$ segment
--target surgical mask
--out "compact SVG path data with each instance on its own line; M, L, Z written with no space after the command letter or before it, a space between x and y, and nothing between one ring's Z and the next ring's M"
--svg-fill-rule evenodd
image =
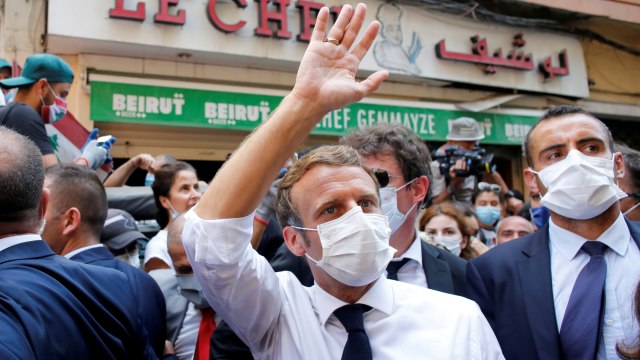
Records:
M140 259L138 250L137 250L130 252L126 252L123 254L117 255L115 256L117 259L129 264L134 267L139 268L140 266Z
M203 309L211 307L204 296L203 291L201 286L197 280L194 274L175 274L176 280L177 280L180 294L184 297L190 302L194 304L194 307L198 309Z
M395 233L403 224L406 220L407 216L417 204L416 202L404 215L397 207L397 192L410 184L416 180L417 178L408 182L399 188L389 187L380 188L381 208L382 213L388 217L389 225L391 229L391 233Z
M476 206L476 213L480 221L486 225L494 225L500 216L500 209L496 207L490 206Z
M145 179L144 186L148 186L148 187L152 186L155 180L155 175L149 172L148 172L145 177Z
M55 99L53 105L48 105L44 104L44 99L41 98L43 104L41 110L41 114L43 121L47 124L52 124L62 119L67 112L67 102L63 99L55 94L49 85L49 88L53 95Z
M565 217L572 219L584 220L593 218L601 214L620 198L626 197L625 193L620 190L614 181L614 160L597 157L587 156L576 150L571 150L564 159L537 172L530 169L532 173L536 174L547 190L546 194L541 198L541 203L553 212Z
M396 250L389 246L389 238L391 233L386 216L378 214L365 214L360 207L355 207L337 219L332 220L319 225L314 229L292 226L300 230L317 231L322 245L322 258L318 261L305 254L310 260L336 280L348 286L363 286L371 283L382 275Z
M173 207L169 201L169 205L171 213L172 219L173 219L177 218L180 214L180 212L176 211Z
M443 245L446 249L456 256L460 256L461 251L460 247L461 237L457 236L441 236L433 235L434 239L439 243Z
M540 229L545 226L548 222L550 217L550 213L549 209L544 206L542 206L535 208L530 208L530 212L532 221L537 229Z

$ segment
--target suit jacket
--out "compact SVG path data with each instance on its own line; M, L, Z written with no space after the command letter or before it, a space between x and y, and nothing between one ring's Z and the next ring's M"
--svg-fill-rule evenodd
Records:
M100 247L86 250L74 255L70 260L92 265L115 269L123 273L132 289L136 299L138 312L143 325L149 337L149 341L157 356L161 358L163 356L166 334L166 310L164 297L157 283L146 273L126 263L115 258L106 247Z
M55 255L43 241L32 241L12 246L0 252L0 345L0 358L41 359L115 359L136 358L155 359L156 357L148 343L145 330L140 322L131 288L120 285L127 281L123 274L115 270L81 264Z
M539 231L527 236L496 247L485 254L469 262L467 266L468 291L471 299L477 302L493 329L500 344L506 359L562 359L562 354L556 318L552 285L548 224ZM627 222L632 236L640 248L640 228Z

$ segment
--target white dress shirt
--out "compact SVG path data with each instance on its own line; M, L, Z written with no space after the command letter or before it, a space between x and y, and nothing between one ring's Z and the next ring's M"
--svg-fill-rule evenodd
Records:
M70 259L77 254L78 254L82 252L93 248L104 247L104 245L100 243L101 244L96 244L87 246L80 248L79 248L64 255L65 258Z
M618 359L615 349L615 344L622 341L626 344L632 345L637 337L639 327L634 312L633 296L640 277L640 251L632 237L621 213L614 224L595 240L604 243L609 247L604 256L607 266L607 273L605 283L605 303L603 329L598 354L598 359ZM590 256L579 249L588 240L559 227L550 219L549 225L552 283L556 316L559 332L574 284L580 271L590 261Z
M26 234L22 235L11 236L4 238L0 238L0 252L12 246L27 242L34 241L42 241L41 236L36 234Z
M416 237L413 242L404 254L397 258L392 259L391 261L400 261L405 258L412 259L399 269L397 275L399 281L427 288L428 287L427 280L422 263L422 254L421 241L418 235L418 230L416 230Z
M256 359L340 359L347 339L346 331L332 312L345 304L316 285L304 288L291 272L274 272L267 261L250 247L253 214L239 219L203 220L191 210L186 214L183 241L195 273L210 304L250 348ZM502 359L501 349L486 320L475 303L464 298L426 289L381 277L358 302L373 307L364 316L364 326L370 340L374 359Z

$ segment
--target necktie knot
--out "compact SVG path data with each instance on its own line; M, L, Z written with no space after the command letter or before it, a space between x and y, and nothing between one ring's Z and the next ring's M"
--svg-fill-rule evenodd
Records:
M371 307L366 305L360 304L350 304L341 307L334 311L334 314L342 324L345 328L348 333L359 331L364 331L363 316L365 312L371 309Z
M390 261L388 265L387 266L387 278L393 280L398 280L397 274L400 268L401 268L411 259L407 258L403 258L402 260L396 261Z
M595 256L603 256L608 247L607 245L601 242L597 241L588 241L583 244L582 249L585 252L592 257Z

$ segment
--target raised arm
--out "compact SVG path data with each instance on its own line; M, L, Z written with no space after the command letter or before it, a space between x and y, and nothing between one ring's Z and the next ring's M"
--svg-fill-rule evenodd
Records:
M194 211L203 219L217 219L242 217L248 215L256 208L283 164L326 113L360 100L374 91L389 74L385 71L378 71L359 83L354 77L361 61L371 46L381 26L376 20L368 25L359 41L354 43L365 19L366 9L365 4L358 4L355 9L345 4L330 31L326 31L329 10L325 6L320 10L310 42L301 62L293 91L286 96L267 122L263 124L243 142L232 158L228 160L215 177Z

